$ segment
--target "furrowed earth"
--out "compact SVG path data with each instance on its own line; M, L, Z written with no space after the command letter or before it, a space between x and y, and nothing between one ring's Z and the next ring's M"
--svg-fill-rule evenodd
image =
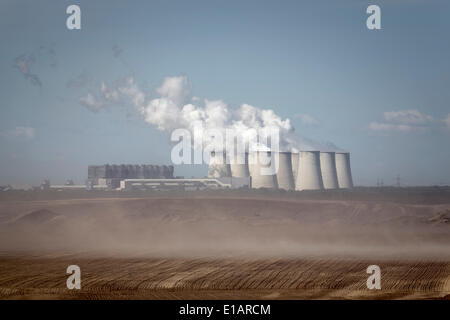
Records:
M367 191L335 194L276 193L264 192L199 192L172 194L162 193L143 195L89 197L52 195L26 197L18 195L0 198L0 299L380 299L450 299L450 199L448 191L431 192L404 193L369 196ZM69 290L66 286L68 265L78 265L81 270L81 290ZM381 270L381 290L369 290L366 286L368 265L378 265Z

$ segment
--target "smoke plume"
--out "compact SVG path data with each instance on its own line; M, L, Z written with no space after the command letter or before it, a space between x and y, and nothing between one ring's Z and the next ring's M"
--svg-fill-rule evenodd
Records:
M157 97L152 96L141 89L133 77L127 78L122 84L109 86L103 82L101 86L101 92L105 100L114 103L121 101L125 103L131 103L142 116L146 122L161 131L169 133L176 129L183 128L193 132L201 126L202 132L219 131L224 135L227 130L245 141L247 134L251 129L263 133L275 129L279 132L280 151L319 150L329 150L335 148L332 144L325 146L295 134L295 130L289 118L284 119L271 109L264 109L244 103L234 109L222 100L215 100L201 99L192 95L192 85L186 76L165 77L161 85L155 90ZM203 142L210 142L211 137L203 136Z

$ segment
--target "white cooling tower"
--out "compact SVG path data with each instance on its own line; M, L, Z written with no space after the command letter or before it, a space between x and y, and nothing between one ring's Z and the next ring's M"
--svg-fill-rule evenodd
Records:
M301 151L299 157L299 163L295 190L318 190L323 189L323 184L321 172L320 161L320 151Z
M336 166L339 188L352 188L353 186L351 170L350 163L350 154L348 153L336 153Z
M280 152L274 158L278 163L278 170L276 175L277 179L278 188L286 190L295 190L295 185L292 167L291 152Z
M231 171L230 164L226 164L226 154L221 152L211 153L210 157L208 173L208 177L213 178L227 177L231 177Z
M335 156L335 152L320 152L320 163L322 175L323 184L325 189L335 189L339 188L338 183Z
M271 172L270 167L274 157L270 152L264 151L257 151L249 154L248 160L249 162L249 171L251 179L252 188L259 189L257 188L262 188L277 189L277 180L275 172L272 174L267 174ZM270 162L265 162L270 156Z
M248 164L248 153L243 154L235 155L231 161L230 168L231 166L231 173L232 177L242 178L246 178L250 176Z
M293 153L291 153L291 162L292 170L294 181L294 188L295 186L295 182L297 178L298 168L299 164L298 163L299 157L299 153L297 152Z

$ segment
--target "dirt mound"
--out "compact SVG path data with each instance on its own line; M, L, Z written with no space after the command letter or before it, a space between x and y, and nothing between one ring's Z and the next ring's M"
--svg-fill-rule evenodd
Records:
M441 224L450 226L450 209L447 209L446 211L440 212L435 216L431 217L433 218L428 219L428 221L433 223L437 225L441 225Z
M40 224L48 222L55 219L56 218L61 216L61 215L47 209L40 209L31 212L15 220L15 223L20 224Z

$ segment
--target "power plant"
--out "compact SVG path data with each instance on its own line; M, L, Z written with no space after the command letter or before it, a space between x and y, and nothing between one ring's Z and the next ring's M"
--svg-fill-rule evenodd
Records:
M352 188L353 184L350 163L350 154L348 153L336 153L336 166L338 182L339 188Z
M320 152L320 165L322 174L322 178L323 184L325 189L335 189L339 188L338 182L336 165L335 156L335 152Z
M278 169L276 176L279 189L290 190L295 190L295 184L292 165L292 153L284 152L280 152L276 158L275 156L275 161L278 161L278 164L276 166Z
M288 152L254 151L255 152L237 154L229 157L225 152L212 152L210 158L207 178L196 178L186 179L182 177L174 177L174 167L163 165L133 165L129 164L111 165L88 165L88 177L86 185L76 185L70 180L64 185L50 185L48 180L41 185L41 189L66 190L76 190L86 188L90 190L191 190L249 188L281 189L288 191L339 189L353 188L353 184L350 163L350 154L345 152L330 152L310 151Z
M324 188L323 183L320 162L320 151L301 151L299 155L299 165L297 175L295 190L301 191L302 190L320 190Z
M251 187L256 189L260 188L277 189L278 187L276 172L270 168L270 167L273 162L273 155L271 152L263 151L258 151L249 154L249 171L251 178Z
M299 191L304 190L343 189L353 187L352 177L350 163L350 154L345 152L317 151L282 152L258 151L237 155L231 158L231 164L226 163L226 153L212 154L208 174L209 178L220 178L224 177L241 178L250 177L250 186L255 189L262 188L272 189L295 190Z
M169 179L173 178L174 167L164 165L160 166L156 165L136 165L128 164L112 165L107 164L98 166L92 165L88 166L88 185L93 186L105 186L111 188L118 188L120 185L120 181L127 179Z
M227 163L226 157L226 153L222 152L212 152L210 156L210 159L208 173L208 177L212 178L227 177L231 177L231 167L229 163Z
M248 164L248 153L239 153L241 154L236 154L231 161L230 167L231 171L231 176L234 177L242 178L246 178L250 176Z

